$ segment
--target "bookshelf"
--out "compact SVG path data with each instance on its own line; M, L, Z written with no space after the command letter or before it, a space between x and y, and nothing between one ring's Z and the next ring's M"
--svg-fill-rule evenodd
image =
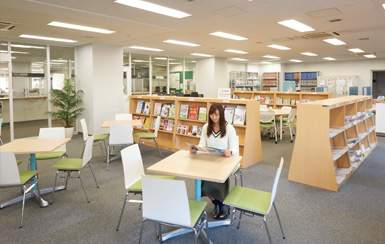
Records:
M262 90L265 91L278 90L279 88L279 72L266 72L262 74Z
M284 72L284 77L286 81L295 81L297 89L303 91L314 91L317 86L319 72Z
M156 111L155 104L159 103L163 106L168 104L175 105L175 113L172 119L173 123L172 131L159 130L158 141L159 146L165 149L174 151L187 148L189 144L198 144L200 136L201 129L207 121L209 108L214 103L219 103L226 107L230 108L239 106L238 111L245 111L245 119L243 124L233 124L239 137L240 153L243 158L240 167L245 168L262 161L262 152L259 123L259 102L253 99L225 99L203 98L166 96L134 95L130 97L129 112L134 114L144 121L144 128L136 128L133 130L151 130ZM150 103L150 114L145 116L140 113L136 113L137 105L143 101ZM194 107L197 108L197 116L190 117L190 112L185 115L186 105L189 110ZM193 127L196 128L196 134L193 130ZM171 120L168 116L166 119Z
M233 88L240 90L250 91L255 90L260 90L261 88L261 83L259 79L258 72L254 72L236 71L232 71L229 73L230 81L230 87Z
M287 106L296 107L297 104L316 100L328 99L330 96L330 94L325 92L318 93L314 92L290 92L268 91L234 91L232 95L236 98L247 99L252 99L259 100L260 104L264 104L270 106L274 108L278 108L282 106Z
M289 180L324 189L333 191L337 191L358 168L374 148L377 142L375 131L375 119L372 110L373 103L371 97L365 96L348 96L310 102L297 105L297 133L289 173Z

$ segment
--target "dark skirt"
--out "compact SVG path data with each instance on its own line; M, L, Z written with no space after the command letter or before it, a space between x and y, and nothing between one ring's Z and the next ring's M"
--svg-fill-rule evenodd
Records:
M218 183L206 181L202 181L202 196L206 196L212 199L215 199L221 202L223 202L229 192L229 180L228 180L224 183Z

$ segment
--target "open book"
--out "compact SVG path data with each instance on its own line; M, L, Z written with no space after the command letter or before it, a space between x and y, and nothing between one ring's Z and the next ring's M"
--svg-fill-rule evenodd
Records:
M224 155L225 150L215 148L211 147L201 147L197 145L193 144L189 144L189 147L193 153L201 152L206 153L218 155Z

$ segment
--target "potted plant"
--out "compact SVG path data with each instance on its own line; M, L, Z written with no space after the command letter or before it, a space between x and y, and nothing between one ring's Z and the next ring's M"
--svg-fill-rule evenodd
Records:
M51 100L57 111L51 113L54 118L59 119L63 122L66 129L66 137L71 138L74 132L74 125L76 121L77 116L81 114L84 109L81 107L82 103L82 98L83 90L76 90L74 83L71 79L64 80L64 85L62 90L56 89L52 90Z

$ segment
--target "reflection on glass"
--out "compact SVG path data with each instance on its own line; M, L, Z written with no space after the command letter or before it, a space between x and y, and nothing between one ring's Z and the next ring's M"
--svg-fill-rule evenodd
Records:
M65 47L51 46L50 49L50 62L51 84L51 89L62 89L64 85L64 79L74 79L74 71L73 73L74 65L74 48L69 47Z
M132 94L148 94L149 92L149 57L148 55L136 54L132 54Z
M167 93L167 57L161 57L156 56L152 58L152 92L156 94L162 94Z

